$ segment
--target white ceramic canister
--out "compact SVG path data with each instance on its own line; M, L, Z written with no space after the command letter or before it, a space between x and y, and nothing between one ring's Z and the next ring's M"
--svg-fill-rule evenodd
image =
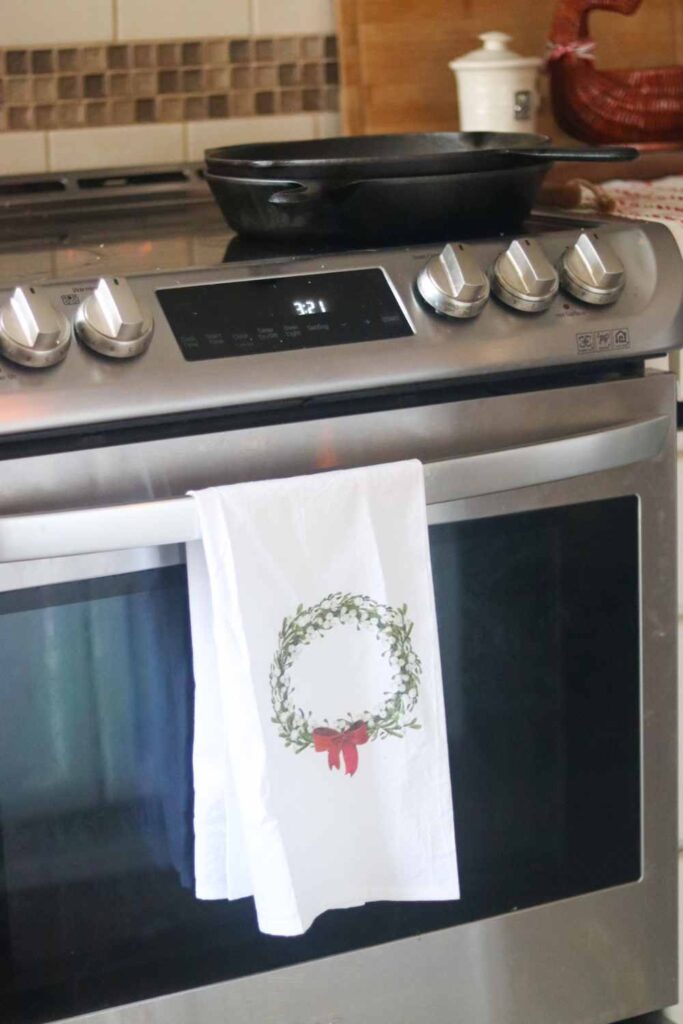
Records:
M506 48L512 37L502 32L490 31L478 36L484 45L450 62L449 67L454 71L457 82L461 131L534 132L539 99L538 74L542 59L535 57L523 57Z

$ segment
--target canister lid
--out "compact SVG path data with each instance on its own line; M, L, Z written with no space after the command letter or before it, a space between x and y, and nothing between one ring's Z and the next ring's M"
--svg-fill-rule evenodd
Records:
M524 57L509 49L507 45L513 37L505 33L496 31L491 31L479 34L478 38L482 40L484 46L471 51L449 63L449 67L455 71L460 71L488 69L532 68L541 66L542 58L538 57Z

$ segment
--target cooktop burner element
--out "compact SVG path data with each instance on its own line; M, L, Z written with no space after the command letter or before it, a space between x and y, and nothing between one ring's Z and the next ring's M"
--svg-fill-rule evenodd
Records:
M683 263L669 231L661 225L614 221L599 225L534 218L520 235L476 240L444 239L431 244L340 251L337 246L293 249L232 238L199 178L170 195L168 182L140 196L140 174L121 176L132 181L135 195L119 196L120 185L108 185L95 204L11 202L0 214L0 393L3 405L0 432L13 433L189 413L452 383L611 364L614 368L677 348L683 327Z

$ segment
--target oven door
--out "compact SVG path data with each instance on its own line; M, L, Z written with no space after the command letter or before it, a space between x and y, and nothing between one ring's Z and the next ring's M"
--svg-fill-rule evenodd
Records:
M253 430L135 447L37 457L4 464L7 484L0 534L0 1000L3 1022L40 1022L91 1013L100 1024L174 1023L297 1024L453 1021L483 1024L570 1024L616 1020L676 1001L675 690L675 544L673 383L662 378L280 426L264 438ZM192 501L181 496L187 486L313 469L322 454L339 466L415 455L425 460L432 558L442 660L462 898L458 902L373 905L326 914L300 939L273 938L258 933L251 901L198 902L192 893L192 666L183 542L198 536ZM43 467L42 513L16 514L21 489ZM78 508L80 484L97 479L97 506ZM106 503L125 494L148 494L146 501ZM194 461L179 458L191 439ZM496 434L524 442L492 444Z

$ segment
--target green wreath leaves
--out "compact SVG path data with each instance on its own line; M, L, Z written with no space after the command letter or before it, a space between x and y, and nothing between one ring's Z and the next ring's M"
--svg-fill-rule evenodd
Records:
M313 745L313 730L321 725L333 727L341 732L361 721L365 722L370 740L404 736L407 730L421 727L413 713L418 697L422 665L410 642L414 624L408 619L406 605L395 607L384 605L367 596L337 592L329 595L317 604L306 608L299 604L294 617L284 619L278 638L278 646L270 670L270 684L273 709L272 721L286 745L298 753ZM386 694L383 703L373 711L365 710L361 714L349 712L331 723L326 719L314 724L311 711L305 711L295 703L291 675L292 667L301 649L339 624L355 624L356 629L374 629L383 647L382 656L387 658L394 671L392 678L396 681L396 690Z

